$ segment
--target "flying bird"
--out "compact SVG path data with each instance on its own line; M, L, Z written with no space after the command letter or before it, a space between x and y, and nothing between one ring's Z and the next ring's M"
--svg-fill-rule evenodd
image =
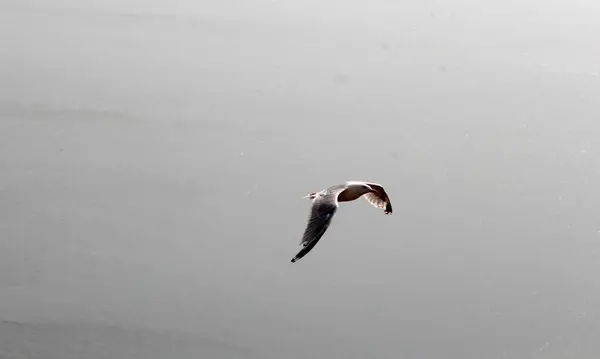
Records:
M310 252L327 230L335 213L339 206L339 202L344 202L356 200L362 196L370 203L376 207L384 209L385 214L392 214L392 206L389 198L383 187L379 184L359 181L349 181L342 184L334 185L319 192L314 192L302 198L308 198L312 200L312 206L305 231L300 244L302 247L301 251L290 261L294 263Z

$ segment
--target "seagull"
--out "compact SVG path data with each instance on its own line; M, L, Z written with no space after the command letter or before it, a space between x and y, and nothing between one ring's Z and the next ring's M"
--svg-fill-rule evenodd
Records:
M379 184L361 181L348 181L342 184L337 184L330 187L319 192L314 192L302 198L308 198L312 200L312 206L305 231L300 244L302 247L301 251L290 261L293 263L297 261L307 254L317 243L327 230L335 213L339 206L339 202L353 201L364 195L364 198L375 207L384 209L384 214L392 215L392 207L391 202L384 188Z

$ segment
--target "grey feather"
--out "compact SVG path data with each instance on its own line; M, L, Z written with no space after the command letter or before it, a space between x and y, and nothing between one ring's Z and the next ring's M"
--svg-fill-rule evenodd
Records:
M295 262L308 253L316 244L324 234L331 223L333 217L338 208L337 196L346 188L346 185L335 185L323 191L319 192L313 202L310 213L307 225L304 232L301 242L302 250L290 261Z

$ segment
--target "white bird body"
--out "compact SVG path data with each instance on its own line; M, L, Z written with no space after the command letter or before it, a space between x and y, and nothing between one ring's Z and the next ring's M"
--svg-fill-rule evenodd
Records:
M307 225L301 243L302 249L290 262L295 262L304 256L313 248L323 235L329 226L333 217L339 206L339 202L344 202L356 200L362 196L374 206L379 208L383 208L385 214L392 214L392 209L391 202L383 187L379 184L361 181L347 181L346 183L334 185L319 192L313 192L303 198L312 198L312 206Z

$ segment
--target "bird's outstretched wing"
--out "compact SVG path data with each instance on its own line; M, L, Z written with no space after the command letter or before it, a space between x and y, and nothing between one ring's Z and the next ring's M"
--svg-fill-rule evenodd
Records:
M335 191L323 196L317 197L313 202L307 225L304 232L301 242L302 249L300 251L291 261L293 263L305 256L317 243L327 230L338 207L337 198L339 191Z
M392 214L392 205L389 197L382 186L378 184L374 183L366 183L377 192L366 193L363 197L374 206L378 208L384 209L384 214Z

